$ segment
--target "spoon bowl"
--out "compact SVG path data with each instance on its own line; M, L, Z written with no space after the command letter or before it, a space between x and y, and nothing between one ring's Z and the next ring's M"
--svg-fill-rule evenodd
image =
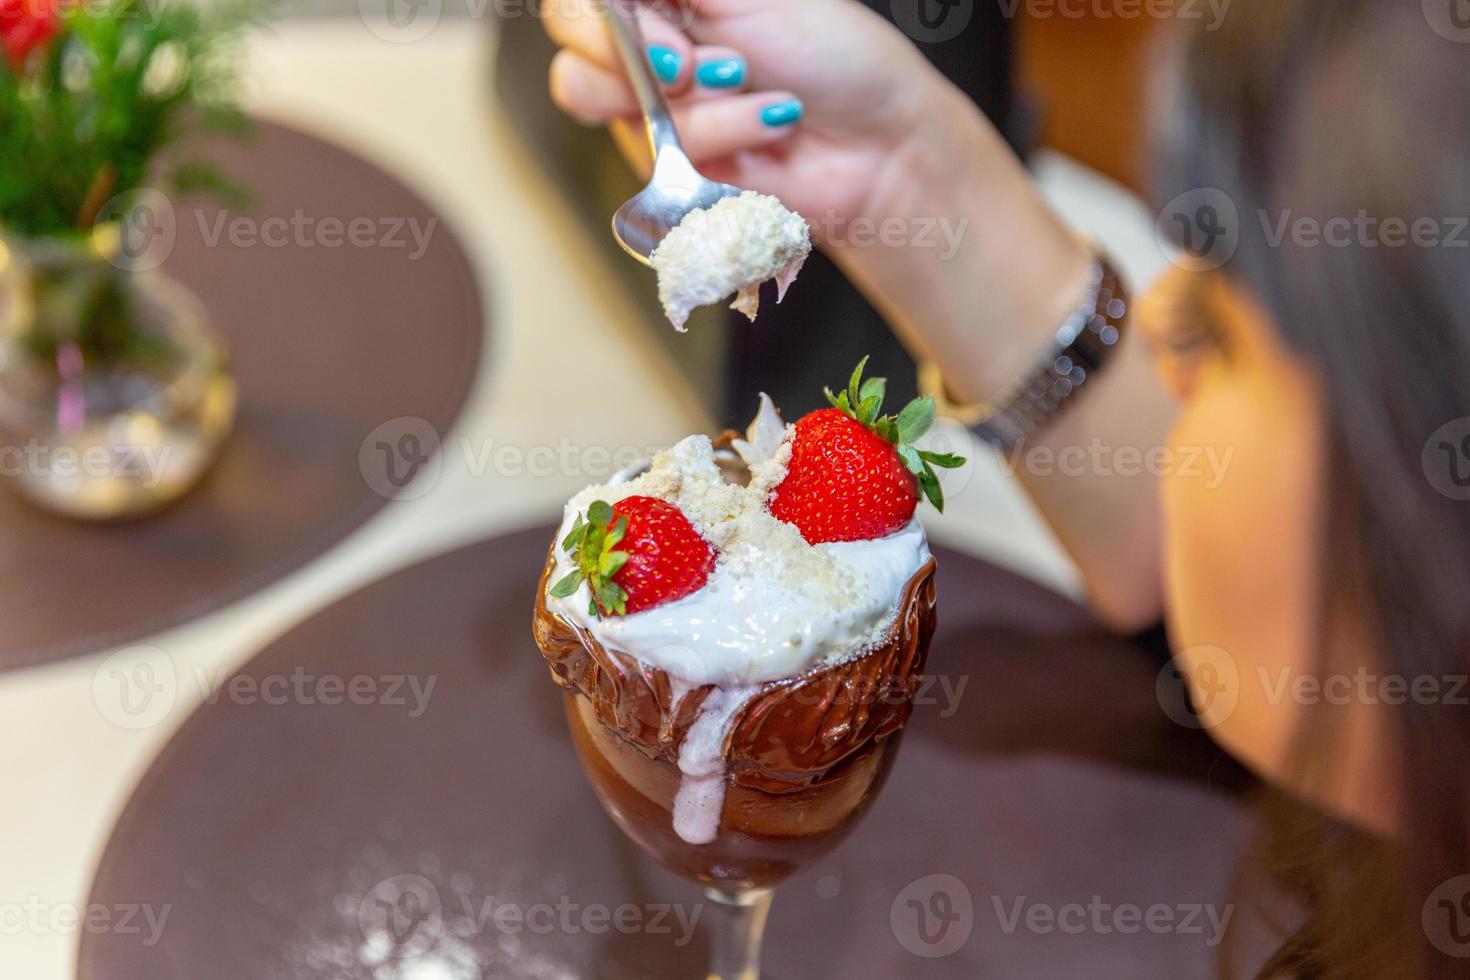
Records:
M633 0L611 0L607 8L612 37L643 111L654 164L649 185L618 209L612 220L613 233L620 246L634 258L646 264L662 239L692 210L709 207L723 198L740 195L742 189L710 180L697 171L682 148L668 105L644 53L646 49Z

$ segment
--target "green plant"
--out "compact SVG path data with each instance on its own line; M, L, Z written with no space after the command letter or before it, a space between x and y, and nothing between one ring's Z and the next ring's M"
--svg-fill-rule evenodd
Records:
M269 0L213 0L205 6L145 0L0 0L7 57L0 64L0 228L27 238L89 231L107 202L154 182L179 194L202 190L237 194L233 184L207 165L186 158L173 163L161 174L160 153L194 130L241 131L245 123L236 100L238 44L245 29L259 22L271 5Z

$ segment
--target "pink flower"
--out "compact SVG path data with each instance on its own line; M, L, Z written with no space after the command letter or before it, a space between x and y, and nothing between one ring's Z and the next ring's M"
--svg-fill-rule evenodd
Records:
M34 50L42 47L59 32L60 21L58 0L0 0L0 39L11 67L18 72Z

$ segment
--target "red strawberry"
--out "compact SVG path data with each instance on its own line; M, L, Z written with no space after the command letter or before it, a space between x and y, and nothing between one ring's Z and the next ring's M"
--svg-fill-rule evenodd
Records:
M879 416L886 386L883 378L861 379L866 357L852 374L847 390L838 395L825 392L833 407L811 413L796 422L789 472L772 493L768 508L776 518L796 526L809 543L879 539L900 529L912 519L921 489L938 510L943 510L943 496L933 467L955 468L965 463L961 457L918 450L911 444L929 430L935 416L935 401L929 396L912 401L896 416Z
M676 506L654 497L631 496L611 506L599 499L588 508L586 522L579 514L562 547L578 566L552 587L550 595L561 598L572 595L584 580L588 581L593 595L589 609L594 616L630 614L684 597L704 586L715 564L715 552Z
M58 32L60 25L59 0L0 0L0 41L11 68L19 72L32 51L44 45Z

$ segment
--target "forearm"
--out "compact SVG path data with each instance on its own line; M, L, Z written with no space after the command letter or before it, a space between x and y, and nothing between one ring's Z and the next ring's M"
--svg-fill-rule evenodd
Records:
M934 95L934 104L912 139L895 155L867 204L870 222L901 220L916 233L932 221L946 222L957 243L949 248L924 247L921 243L828 246L829 253L885 314L915 354L941 364L950 396L962 401L987 401L1034 367L1060 325L1084 297L1090 252L1048 208L1024 168L970 102L953 91ZM1079 567L1097 611L1119 628L1144 627L1159 615L1162 599L1157 468L1146 461L1158 459L1174 412L1171 401L1154 374L1141 339L1126 334L1103 373L1089 383L1040 434L1012 452L1007 462Z

